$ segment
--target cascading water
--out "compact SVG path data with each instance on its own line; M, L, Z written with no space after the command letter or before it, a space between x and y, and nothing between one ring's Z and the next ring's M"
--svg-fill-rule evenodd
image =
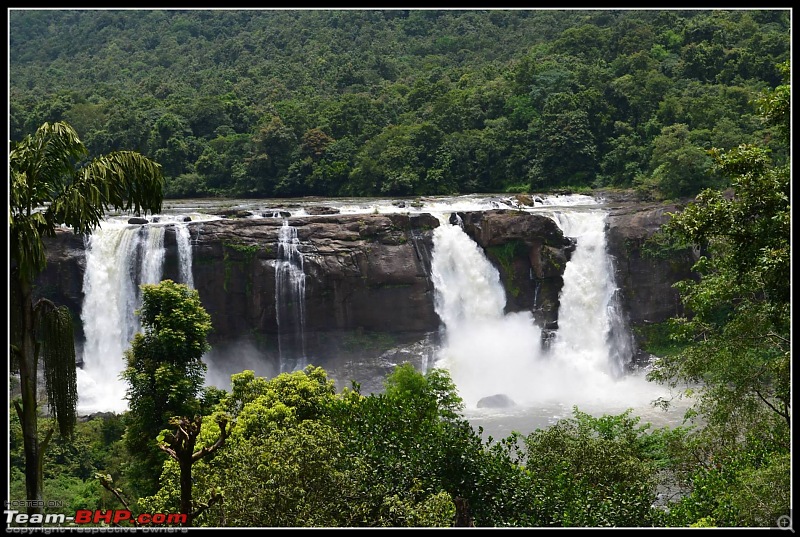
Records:
M540 408L554 406L562 409L577 405L582 407L623 408L646 405L654 399L653 390L641 376L624 375L624 364L631 359L631 347L623 345L629 336L618 313L612 263L607 254L604 228L606 212L578 207L558 211L548 208L540 214L551 215L561 227L565 235L576 239L576 248L565 268L563 289L560 298L558 330L548 348L543 348L541 333L529 312L504 314L505 293L496 270L475 242L458 226L441 219L442 225L434 231L432 274L436 295L435 306L444 326L443 342L435 366L448 369L466 406L474 409L479 398L504 393L520 406Z
M590 197L539 198L535 208L524 209L552 217L578 243L565 272L563 292L560 298L559 327L549 346L542 348L543 335L530 312L504 314L506 299L499 275L478 246L449 215L461 211L494 209L482 198L458 198L411 208L411 212L441 213L441 225L435 229L432 253L413 235L416 256L430 265L436 310L442 321L440 345L429 342L433 356L424 366L448 368L475 426L488 419L487 428L498 430L511 427L526 431L567 413L575 403L585 410L603 412L647 405L661 394L640 376L624 373L624 362L631 356L632 342L619 308L610 259L605 255L604 214ZM140 306L139 283L156 283L162 276L164 227L175 226L178 255L178 279L193 288L191 236L183 217L173 220L162 215L159 223L136 227L112 220L104 223L87 240L82 320L86 337L82 354L84 364L79 373L79 412L124 411L126 386L117 378L124 365L124 353L140 326L134 312ZM300 369L307 364L305 341L305 272L297 231L281 212L284 226L280 228L275 266L275 312L279 330L280 372ZM517 403L516 409L493 415L475 407L479 398L500 393L508 395ZM376 205L361 207L342 206L342 213L358 212L371 213ZM381 212L410 211L387 202L380 205ZM193 216L193 222L212 218L200 214Z
M165 254L164 241L166 225L131 225L110 220L105 222L86 238L86 266L83 285L84 297L81 316L85 338L82 355L83 366L78 370L78 410L82 413L101 411L121 412L127 408L127 402L123 397L128 388L119 376L125 365L124 354L141 325L135 312L141 305L141 284L155 284L162 280ZM185 223L175 223L178 250L180 282L192 287L191 250L188 227Z
M179 283L183 283L193 290L194 284L192 268L192 248L190 231L187 223L177 223L175 227L179 261Z
M501 392L518 399L526 396L528 391L527 381L518 382L533 374L540 350L541 330L534 324L532 315L528 312L504 314L506 296L498 272L488 260L478 245L456 224L450 224L447 219L440 217L441 225L434 230L434 244L432 264L432 278L435 290L435 308L444 325L443 345L439 352L435 366L447 369L466 404L474 406L480 397Z
M280 362L279 366L280 372L289 372L305 367L307 360L305 350L305 276L303 265L303 256L299 249L299 241L296 228L289 225L288 221L284 220L283 226L280 228L275 273L275 296Z
M121 412L128 407L123 397L127 387L118 376L124 367L124 353L140 326L135 310L141 305L139 284L159 282L163 268L164 252L163 244L164 226L132 226L110 222L105 222L86 238L86 267L83 287L85 296L81 315L85 337L82 368L78 370L78 411L85 413L100 411Z
M622 356L618 353L624 350L612 344L612 324L619 326L618 311L611 306L617 289L613 279L613 267L606 251L606 242L604 226L607 213L600 211L573 210L568 212L557 211L553 216L564 235L577 239L578 245L570 261L565 267L563 288L560 297L561 305L558 316L558 330L551 344L551 349L554 359L562 361L565 367L573 369L576 376L588 375L593 377L598 374L619 377L624 370L624 364L630 361L630 355Z
M162 226L148 226L139 228L139 236L145 235L144 241L140 249L139 256L141 260L141 275L139 284L154 284L160 282L163 270L165 252L164 249L164 242L165 228ZM137 286L137 296L139 295Z

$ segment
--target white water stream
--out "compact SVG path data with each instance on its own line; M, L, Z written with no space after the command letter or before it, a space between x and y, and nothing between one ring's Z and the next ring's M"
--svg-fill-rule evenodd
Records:
M276 317L279 332L278 336L279 352L279 373L302 369L307 365L305 351L305 278L303 256L299 249L300 244L296 228L289 225L286 219L279 232L278 249L275 271L275 289Z
M528 312L504 314L506 296L498 272L475 242L457 225L447 223L449 218L439 217L442 225L435 230L432 269L436 293L436 310L444 325L444 340L435 365L449 370L472 422L483 426L497 438L506 435L515 429L527 432L571 415L573 406L590 413L620 413L630 408L654 423L674 422L679 408L668 415L652 406L658 397L671 398L667 389L646 381L643 373L625 373L625 367L632 359L632 339L620 310L612 262L606 250L605 223L606 213L578 196L565 206L545 205L540 211L555 220L566 236L576 239L577 245L565 269L558 313L558 328L548 347L542 346L542 332ZM478 403L482 398L499 394L507 395L516 405L508 408L479 408Z
M125 366L124 354L141 325L135 312L141 305L141 291L138 285L158 283L162 278L165 251L164 237L167 224L130 225L123 219L109 219L86 238L86 267L83 284L84 300L81 316L85 338L82 351L83 366L77 370L78 392L78 412L82 414L104 411L121 412L127 409L127 402L124 398L127 386L119 377ZM188 227L185 223L175 222L179 256L181 282L193 287L191 271L191 249Z
M641 374L623 374L625 363L631 359L631 339L617 304L612 262L606 251L605 212L588 196L559 196L537 200L536 206L525 210L550 216L578 244L565 270L560 303L558 329L548 348L542 347L542 332L529 312L505 314L506 297L498 273L475 242L457 225L449 224L449 216L457 211L520 208L499 198L465 197L428 200L420 207L378 200L338 204L341 213L429 212L438 215L442 224L435 230L431 277L435 290L435 306L442 322L442 344L436 351L435 366L448 369L466 405L469 420L499 438L514 429L527 432L570 415L573 404L590 413L618 413L630 408L654 423L677 420L653 409L650 403L658 397L670 397L663 387L646 382ZM105 221L87 240L82 321L84 326L83 367L78 372L79 413L126 410L125 385L118 377L124 366L124 353L140 326L134 312L142 304L138 284L159 282L163 271L165 226L174 224L178 243L180 282L193 287L190 232L180 216L160 215L158 224L129 225L122 219ZM276 320L279 326L280 371L291 371L305 365L304 330L305 275L295 227L284 225L280 232L276 265ZM479 399L501 393L513 399L517 406L505 409L477 409ZM301 207L274 214L300 216L306 211ZM254 217L270 213L270 208L253 210Z

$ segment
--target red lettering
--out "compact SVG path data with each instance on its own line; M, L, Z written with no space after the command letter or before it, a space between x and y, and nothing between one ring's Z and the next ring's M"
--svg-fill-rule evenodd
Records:
M119 511L115 511L114 516L113 522L118 523L124 520L128 520L132 517L130 511L124 510L117 510Z
M187 522L188 518L187 514L170 514L167 518L167 522L171 524L184 524Z
M157 513L153 515L152 515L151 519L152 523L159 524L163 524L166 520L166 515L165 515L161 513Z
M113 510L101 511L103 510L96 510L94 513L93 523L98 523L102 521L107 523L111 523L114 514Z
M92 511L84 509L76 510L74 521L77 524L85 524L91 522Z

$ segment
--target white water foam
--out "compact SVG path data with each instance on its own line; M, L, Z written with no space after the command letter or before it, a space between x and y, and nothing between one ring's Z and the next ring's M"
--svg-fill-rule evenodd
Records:
M568 409L575 405L585 408L618 409L644 407L661 395L659 387L648 382L640 375L624 374L622 365L631 360L630 347L617 344L614 335L624 323L614 317L620 309L613 307L616 289L613 278L613 266L607 253L604 227L606 214L602 211L583 207L593 205L580 198L572 198L567 205L581 206L543 212L556 220L565 235L577 239L576 248L565 268L559 311L559 326L555 338L547 349L543 349L540 329L529 312L504 314L505 293L496 270L476 243L459 227L441 218L442 225L434 231L432 275L436 293L436 310L443 322L444 334L436 365L449 371L467 408L474 409L481 398L503 393L522 407Z

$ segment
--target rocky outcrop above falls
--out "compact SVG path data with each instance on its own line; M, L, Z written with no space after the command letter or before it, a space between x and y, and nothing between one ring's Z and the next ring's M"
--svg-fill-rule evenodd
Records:
M35 298L44 297L52 300L59 305L68 306L74 318L79 319L84 296L83 285L83 276L85 269L85 245L83 236L75 234L69 230L58 228L56 232L56 237L43 237L47 258L47 265L34 284L33 291ZM78 338L82 337L81 325L76 321L75 325L78 331Z
M498 269L506 291L506 311L531 311L539 324L546 328L556 327L560 292L563 285L563 272L575 245L572 239L565 237L553 219L547 216L511 210L493 210L491 211L457 213L462 221L465 232L484 248L487 256Z
M432 214L331 214L287 218L297 233L298 247L304 258L305 290L305 338L310 356L318 349L349 349L354 358L367 348L376 355L420 340L441 328L434 304L435 295L430 276L434 230L441 224ZM194 285L212 318L213 330L208 339L215 347L244 337L267 354L278 352L275 288L278 240L284 217L226 219L187 222L191 237ZM513 210L458 212L465 231L480 245L499 272L507 294L507 311L530 311L542 327L555 329L564 268L576 244L564 235L550 217ZM681 312L678 294L672 286L677 281L692 276L693 251L662 252L656 257L646 255L646 241L680 206L621 201L607 202L608 248L613 257L623 309L632 325L661 321ZM45 238L48 266L36 281L35 293L70 307L79 321L83 299L84 239L61 229L55 238ZM175 226L166 223L164 278L180 281Z
M647 241L669 220L671 213L678 213L684 206L680 204L641 203L624 201L608 203L607 237L608 249L614 260L616 281L621 293L622 306L632 326L663 321L673 316L683 313L679 294L673 286L676 282L695 277L691 269L697 258L697 253L690 248L680 249L660 249Z
M300 217L288 219L289 224L296 229L304 265L305 281L305 330L310 333L318 331L354 330L392 332L424 332L436 330L440 324L433 305L433 291L429 276L433 229L440 224L437 219L428 215L341 215ZM194 281L205 307L211 314L215 332L228 338L253 333L276 333L275 269L278 239L283 219L264 218L208 221L192 227Z
M246 338L262 350L277 351L276 274L279 236L285 220L296 232L305 275L304 338L310 350L335 346L365 347L386 340L387 345L407 344L439 330L441 321L435 311L433 283L430 277L434 230L441 222L430 214L396 214L332 214L286 218L228 218L187 222L192 248L192 270L194 285L212 319L213 330L208 339L214 345ZM549 218L515 211L463 212L464 229L482 246L499 271L508 291L508 311L531 310L543 326L556 320L562 273L572 245ZM83 299L84 239L65 230L47 241L48 267L36 283L39 294L68 305L78 319ZM165 224L163 277L181 282L175 225ZM391 339L375 334L391 334Z

